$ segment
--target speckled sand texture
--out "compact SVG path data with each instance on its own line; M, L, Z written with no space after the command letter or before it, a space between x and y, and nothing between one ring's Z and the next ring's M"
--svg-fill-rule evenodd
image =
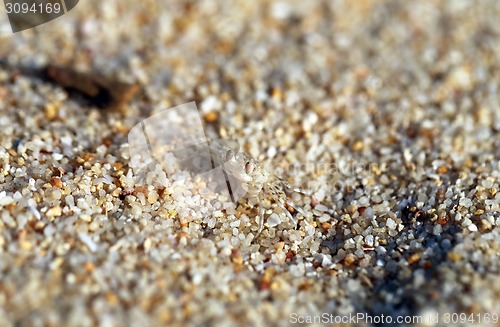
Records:
M500 313L500 162L500 43L500 1L304 1L284 2L256 1L93 1L82 1L72 12L43 27L0 39L0 326L235 326L290 326L291 315L306 317L328 313L339 317L358 312L373 315L432 315L436 313ZM300 222L296 229L271 199L265 199L267 224L257 239L258 202L246 198L237 203L214 199L208 215L188 209L190 203L197 202L203 185L179 183L174 176L163 185L137 184L129 165L128 130L155 112L195 100L205 118L207 135L236 139L247 152L284 179L311 190L313 195L292 194L293 201L308 213L307 218L293 212ZM69 66L84 71L96 71L121 81L139 84L142 91L122 111L98 109L54 84L22 72L21 68L38 69L49 63Z

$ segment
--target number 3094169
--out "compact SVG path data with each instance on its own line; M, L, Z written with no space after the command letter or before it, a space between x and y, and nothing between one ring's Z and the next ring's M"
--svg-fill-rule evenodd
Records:
M6 9L8 14L14 13L16 14L25 13L23 14L34 13L39 13L41 14L46 13L50 14L51 13L59 13L62 9L60 3L51 4L53 3L19 3L6 3Z

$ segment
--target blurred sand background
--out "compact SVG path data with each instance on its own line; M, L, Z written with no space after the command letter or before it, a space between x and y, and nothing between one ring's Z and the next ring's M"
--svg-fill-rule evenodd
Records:
M438 313L466 313L486 327L485 314L499 313L500 189L500 112L499 108L500 8L499 1L167 1L82 1L70 13L38 28L0 39L0 326L234 326L290 326L291 315L312 316L326 313L338 316L357 314L428 317ZM247 199L235 205L223 203L215 214L204 216L173 205L177 186L136 185L128 163L127 133L135 124L153 113L194 100L198 103L210 135L236 138L246 151L291 182L311 188L312 196L293 194L293 200L311 215L295 228L270 198L265 201L269 219L263 234L256 238L258 205ZM139 85L142 91L121 110L101 109L36 76L22 73L24 68L37 70L48 64L62 65ZM291 166L298 162L310 168L292 172ZM186 197L186 203L197 194L196 187Z

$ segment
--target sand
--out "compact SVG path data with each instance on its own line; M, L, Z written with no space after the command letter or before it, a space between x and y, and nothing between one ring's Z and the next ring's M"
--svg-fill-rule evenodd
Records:
M302 322L374 326L405 317L420 326L489 325L500 311L499 255L500 247L500 113L499 106L500 4L496 1L292 1L223 1L176 2L107 0L81 2L71 12L42 27L0 38L0 326L234 326L287 326ZM298 223L296 227L271 197L264 200L266 223L258 238L259 202L247 196L236 203L216 197L203 211L191 209L206 188L198 182L181 183L182 171L162 183L139 182L130 166L127 134L134 125L157 112L195 100L203 116L207 136L236 139L245 153L254 157L267 171L311 193L290 192L290 199L307 213L306 217L289 207ZM61 65L141 86L139 94L121 108L103 108L33 74L48 64ZM358 313L371 316L363 320L344 320Z

